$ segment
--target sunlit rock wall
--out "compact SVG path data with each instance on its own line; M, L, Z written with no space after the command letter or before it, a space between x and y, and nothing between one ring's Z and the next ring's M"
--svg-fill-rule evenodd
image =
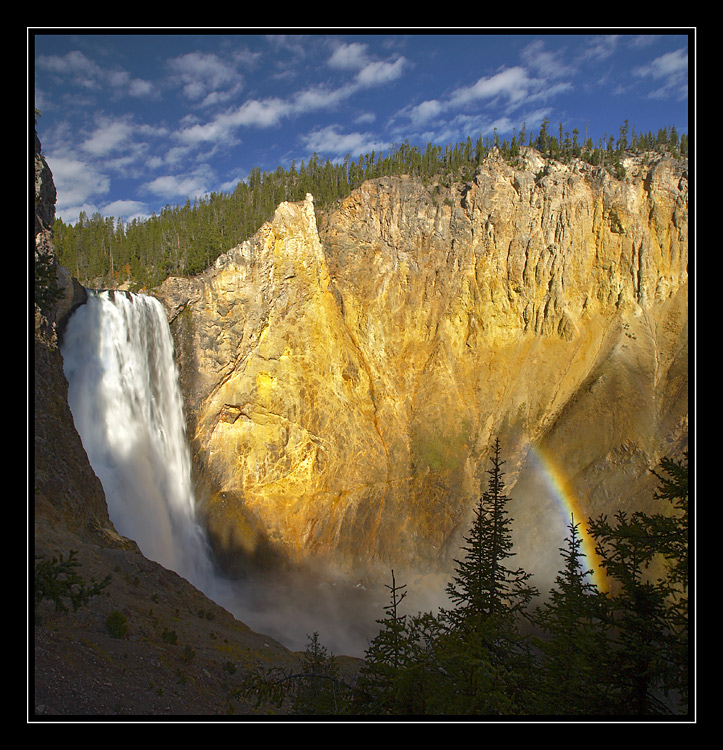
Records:
M195 279L169 279L159 292L172 320L200 489L214 548L230 571L240 572L252 561L318 560L347 571L380 568L435 570L454 556L485 478L491 440L501 437L508 487L524 487L531 447L554 454L587 514L650 503L651 471L662 455L680 453L687 439L687 178L678 161L627 161L627 176L621 182L578 161L571 166L544 162L532 150L515 168L493 155L469 183L446 186L405 177L369 181L317 221L312 200L280 204L273 220ZM526 532L542 539L547 521L544 503L536 504L525 488L525 502L516 509Z

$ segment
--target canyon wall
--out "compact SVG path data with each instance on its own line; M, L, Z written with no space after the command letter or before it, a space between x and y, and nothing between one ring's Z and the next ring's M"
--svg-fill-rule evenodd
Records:
M493 153L469 182L446 185L393 176L367 182L327 213L316 216L312 195L298 203L282 203L270 222L196 278L169 278L156 293L166 307L175 340L201 502L214 549L228 571L240 574L251 564L318 561L357 575L388 567L433 572L447 567L469 525L471 510L485 484L491 442L501 438L509 494L525 492L515 511L528 538L543 539L549 511L536 499L530 457L552 455L582 513L589 515L653 505L650 471L663 455L677 455L687 447L687 272L688 238L687 177L683 161L628 159L622 181L579 161L569 165L546 161L531 149L513 167Z

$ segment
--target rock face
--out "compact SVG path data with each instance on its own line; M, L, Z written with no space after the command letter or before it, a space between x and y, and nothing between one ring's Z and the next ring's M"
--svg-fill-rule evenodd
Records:
M90 534L105 540L120 540L109 519L103 487L91 468L74 424L67 400L67 382L63 374L61 353L58 348L58 326L71 309L82 299L82 288L56 260L52 240L52 227L55 216L56 193L51 172L41 152L41 145L36 135L35 142L35 260L36 274L42 274L42 280L36 279L36 291L34 345L34 369L35 389L34 412L34 470L36 552L44 551L46 537L56 535L60 526L82 534ZM38 287L54 291L42 295L37 292Z
M532 150L514 168L494 154L478 170L472 182L444 187L405 177L368 181L317 223L312 196L297 204L284 203L254 237L220 257L214 267L194 279L169 279L158 292L172 320L199 484L214 548L229 570L240 572L251 561L329 561L347 571L398 568L435 571L456 555L486 474L489 446L498 435L502 443L508 489L524 479L531 454L553 453L586 516L651 502L649 472L663 455L675 455L687 445L687 179L678 162L659 160L651 166L630 159L625 180L615 180L579 162L569 166L544 161ZM522 509L532 534L546 523L543 516Z

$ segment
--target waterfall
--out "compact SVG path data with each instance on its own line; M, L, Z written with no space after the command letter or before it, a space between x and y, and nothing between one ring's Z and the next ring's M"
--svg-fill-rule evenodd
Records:
M334 649L361 656L368 643L367 630L357 626L363 619L354 611L339 620L342 607L334 589L320 587L302 576L271 582L268 577L256 582L246 579L243 587L216 573L205 531L197 522L190 457L172 337L162 305L155 298L125 292L88 290L88 301L73 312L64 330L61 347L65 374L69 384L68 399L76 427L94 471L103 484L111 520L118 532L136 542L145 556L178 573L214 601L254 628L298 650L305 648L307 636L324 624L325 643Z
M144 555L179 574L210 595L214 582L213 567L205 534L197 522L183 407L169 326L160 302L151 297L123 292L89 291L87 302L73 313L64 332L62 346L65 374L69 384L68 398L74 420L91 464L104 487L111 520L119 533L136 541Z

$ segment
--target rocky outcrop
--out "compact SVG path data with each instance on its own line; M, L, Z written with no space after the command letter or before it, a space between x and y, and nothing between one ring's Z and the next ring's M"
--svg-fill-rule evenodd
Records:
M71 312L87 298L85 290L76 279L72 278L68 270L57 261L53 247L52 234L55 212L56 192L51 172L42 154L40 141L35 134L35 213L34 220L35 244L35 333L53 345L57 342L57 338Z
M51 539L65 531L96 536L112 542L133 546L128 540L122 541L110 522L103 488L91 467L74 424L67 399L67 383L62 368L62 359L58 346L58 325L84 297L81 287L56 260L52 240L52 226L54 221L56 193L51 172L41 152L41 146L36 134L35 143L35 267L34 394L34 507L36 554L45 553Z
M523 481L531 450L553 452L586 515L650 502L649 472L662 455L679 452L687 441L687 178L677 161L627 161L624 181L579 162L567 165L544 161L531 150L514 167L492 154L468 184L428 185L407 176L366 182L324 217L315 217L312 196L297 204L284 203L255 236L219 258L214 267L194 279L169 279L158 292L172 320L200 489L215 550L230 570L240 570L253 559L329 560L349 571L376 566L436 570L455 555L485 474L488 448L497 435L504 446L508 486ZM545 523L530 512L527 529Z

